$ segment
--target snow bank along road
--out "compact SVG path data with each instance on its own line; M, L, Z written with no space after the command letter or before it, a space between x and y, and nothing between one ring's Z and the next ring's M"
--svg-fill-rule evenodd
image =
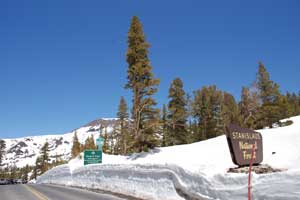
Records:
M0 186L0 200L81 200L85 199L92 200L122 200L121 198L110 196L112 195L101 194L87 191L79 189L70 188L66 187L49 185L40 185L10 185Z
M82 188L94 189L126 195L141 199L154 200L179 200L188 199L231 200L243 200L247 199L247 186L248 174L241 174L227 173L228 169L234 166L231 159L225 134L212 139L191 144L168 147L158 148L146 153L134 154L130 156L108 155L103 153L103 163L99 164L83 166L83 160L78 157L67 164L55 167L36 179L38 184L50 184L72 186ZM266 174L253 174L252 183L253 199L262 200L300 200L300 115L286 120L290 120L294 123L288 126L269 129L257 130L263 135L263 147L264 159L263 163L279 169L283 169L283 172Z

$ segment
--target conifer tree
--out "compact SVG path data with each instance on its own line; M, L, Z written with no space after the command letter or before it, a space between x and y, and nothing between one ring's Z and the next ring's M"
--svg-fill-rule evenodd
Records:
M294 116L300 115L300 97L299 95L298 97L296 93L291 93L287 92L286 97L289 104L289 109L288 107L289 113L289 117Z
M224 106L223 101L224 103L224 97L222 91L217 90L216 86L212 86L214 87L210 87L210 101L212 112L212 119L209 124L209 130L214 130L209 132L208 138L211 138L216 137L224 133L224 128L225 124L224 123L224 119L223 112Z
M30 171L29 165L27 164L24 168L23 173L21 179L22 177L22 180L28 181L28 177L29 179L28 174Z
M127 104L124 98L125 97L121 97L118 109L117 117L119 118L120 130L120 142L119 140L120 146L120 151L122 155L126 155L128 153L128 149L130 146L130 139L128 129L128 120L129 116L128 111Z
M90 136L89 136L85 139L84 144L84 150L86 150L90 149Z
M31 179L36 179L37 177L38 176L42 174L42 170L43 166L42 156L38 156L36 160L34 169L33 171L33 175Z
M272 127L272 124L279 121L280 120L280 116L279 100L281 95L279 91L279 85L273 82L270 78L269 74L264 66L260 61L257 76L256 84L258 88L259 94L259 98L260 96L262 106L260 107L259 114L259 118L258 120L260 123L258 128L263 128L261 127L267 126Z
M259 101L257 92L252 90L251 92L250 88L244 87L242 89L241 100L239 104L239 109L241 120L241 125L247 128L253 129L256 127L256 123L259 106Z
M117 127L117 125L116 123L113 127L112 131L109 135L109 153L112 154L119 154L120 150L120 146L122 146L120 141L120 133Z
M87 150L93 150L97 149L94 139L94 136L92 135L88 137L85 141L84 149Z
M193 111L192 107L193 103L192 97L188 92L186 95L186 99L187 107L186 105L187 111L187 118L188 122L187 129L187 143L191 143L195 141L195 133L198 132L197 128L195 126L193 118L192 119Z
M237 103L236 102L234 97L230 94L226 92L224 92L223 95L224 95L223 102L223 106L222 113L224 121L224 125L226 126L232 123L234 123L240 125L239 108Z
M90 150L91 148L90 140L90 136L88 136L85 141L84 146L84 150Z
M96 150L97 148L96 144L95 143L94 135L91 135L90 140L90 147L92 150Z
M17 177L17 168L15 162L14 165L10 167L10 177L8 178L12 179L16 179Z
M133 94L133 105L132 112L133 126L133 130L135 142L133 147L135 151L139 152L147 150L157 145L157 138L155 134L155 130L158 126L159 118L159 111L153 107L156 103L152 96L157 92L157 87L159 83L159 79L154 78L154 77L148 56L148 51L149 45L146 41L141 22L139 20L137 16L133 16L128 34L128 42L127 61L128 65L127 76L128 81L125 88L132 90Z
M41 149L40 153L41 165L41 173L42 173L46 172L49 168L49 160L50 162L49 153L49 144L50 143L46 142L45 143Z
M102 151L105 153L111 153L109 152L110 150L109 139L107 131L105 131L103 135L104 143L103 144ZM105 130L107 130L106 128Z
M267 70L262 62L259 62L259 67L257 75L257 86L259 90L259 94L263 105L266 104L270 104L276 102L277 99L280 94L279 91L279 86L271 80L270 81L270 76Z
M184 144L187 143L187 131L186 127L187 117L187 107L186 109L187 104L185 96L185 92L183 89L183 83L181 79L177 78L173 80L169 89L169 96L170 100L168 106L168 119L170 130L170 134L167 140L166 141L167 146L174 145Z
M123 144L122 139L121 133L120 128L121 130L119 123L118 123L114 125L113 128L112 132L113 136L113 142L112 140L113 146L112 151L114 155L126 155L122 153Z
M199 141L204 140L208 138L208 124L212 117L211 110L210 100L207 87L203 87L201 88L203 89L194 91L194 97L193 106L193 115L196 120L197 120L198 126L198 131L200 132L194 133L194 135L195 141Z
M5 151L6 145L5 141L0 139L0 166L1 166L3 158L5 154Z
M165 104L163 104L162 111L161 123L162 129L162 139L161 146L165 147L167 143L168 137L168 129L167 114L167 108Z
M192 107L193 107L193 116L197 119L199 132L194 134L195 140L198 141L207 139L215 137L220 135L224 133L224 127L223 104L224 100L223 93L217 89L215 85L207 87L202 87L202 89L194 91L194 99Z
M79 141L77 136L77 132L75 131L73 138L73 144L71 152L72 158L74 158L78 156L80 154L81 150L81 145Z
M278 114L278 120L280 119L284 119L292 116L292 111L290 110L290 106L287 96L283 95L280 95L278 101L278 105L279 109ZM281 125L281 123L279 120L279 125Z

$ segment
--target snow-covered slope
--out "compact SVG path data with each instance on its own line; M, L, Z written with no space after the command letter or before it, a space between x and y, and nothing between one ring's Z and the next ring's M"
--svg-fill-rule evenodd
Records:
M70 159L70 154L72 146L73 138L75 130L78 136L79 141L83 144L87 137L94 135L94 139L99 136L99 128L101 124L104 130L106 128L108 133L110 133L117 120L113 118L106 118L93 121L82 127L65 134L59 135L53 135L33 136L21 138L11 139L4 139L6 143L6 155L2 164L4 166L11 166L15 165L18 167L23 167L27 165L34 165L37 157L39 154L40 150L46 141L49 143L50 149L50 156L52 160L55 160L55 157L59 157L64 160Z
M183 195L189 198L202 199L242 200L247 198L247 174L235 174L227 173L228 168L233 167L225 135L216 138L205 141L192 144L161 148L157 148L151 152L132 155L127 157L121 156L103 155L103 164L97 165L83 166L83 160L72 160L68 165L64 165L53 169L38 179L38 183L52 183L69 185L82 187L95 188L126 194L145 199L182 199ZM273 167L286 169L284 172L260 175L254 174L253 181L253 199L275 199L279 200L286 199L291 200L300 199L300 117L300 116L288 119L293 121L293 124L289 126L270 129L258 130L263 136L264 159L263 163Z

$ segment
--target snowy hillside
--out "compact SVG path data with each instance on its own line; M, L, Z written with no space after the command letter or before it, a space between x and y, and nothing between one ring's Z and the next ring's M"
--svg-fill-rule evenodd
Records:
M52 183L82 187L93 188L116 192L146 199L183 199L183 197L198 199L203 199L240 200L247 199L247 175L227 173L227 169L234 166L231 159L225 135L216 138L205 141L192 144L170 147L158 148L149 153L136 154L128 157L105 155L103 157L103 164L97 165L83 166L83 160L73 160L68 164L54 168L38 179L38 183ZM253 199L275 199L279 200L286 199L291 200L300 199L300 194L299 190L300 186L300 116L288 119L293 121L293 124L289 126L271 129L258 130L263 136L263 146L264 159L263 163L285 170L281 172L261 175L253 174Z
M33 136L21 138L13 139L4 139L6 143L6 155L2 165L5 166L9 165L11 166L15 165L18 167L23 167L27 165L34 165L37 157L39 154L40 150L46 141L49 143L50 151L50 157L53 161L57 156L64 160L70 159L71 155L70 156L71 151L74 133L76 130L79 140L83 145L87 137L94 135L94 139L99 136L99 128L101 124L104 129L106 128L108 133L112 132L113 127L117 119L103 118L98 120L93 121L82 127L65 134L61 135L53 135Z

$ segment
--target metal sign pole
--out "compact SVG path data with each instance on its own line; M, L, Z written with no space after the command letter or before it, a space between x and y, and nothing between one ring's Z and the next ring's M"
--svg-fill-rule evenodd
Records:
M252 148L251 157L249 169L248 184L248 200L251 200L251 176L252 168L254 157L255 145L253 145Z

